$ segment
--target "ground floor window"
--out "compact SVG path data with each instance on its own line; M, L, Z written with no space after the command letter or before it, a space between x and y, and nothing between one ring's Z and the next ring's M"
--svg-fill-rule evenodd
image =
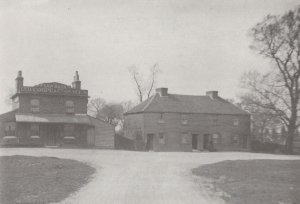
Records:
M74 125L70 124L66 124L65 126L64 124L64 135L67 136L74 136L75 134L74 133L74 129L75 129Z
M39 131L39 125L37 124L31 124L30 126L30 130L31 136L39 136L40 132Z
M159 133L158 136L159 140L159 144L165 144L165 134L163 133Z
M233 135L232 138L231 142L232 140L232 144L238 144L239 142L239 135Z
M15 136L16 134L16 123L12 122L9 122L5 124L5 136Z
M212 140L213 144L220 144L221 142L221 138L219 134L215 133L216 134L212 134Z
M181 143L183 144L187 144L188 138L188 133L181 133Z

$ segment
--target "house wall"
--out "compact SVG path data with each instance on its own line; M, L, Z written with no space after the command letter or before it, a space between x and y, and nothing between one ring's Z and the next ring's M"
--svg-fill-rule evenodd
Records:
M144 118L143 114L134 114L130 115L126 115L125 117L124 124L124 133L126 138L131 139L133 140L137 138L138 134L142 133L141 134L142 138L144 138L143 134L144 130Z
M20 95L19 98L19 108L18 112L23 113L30 113L31 111L31 107L30 100L33 99L39 99L40 101L40 109L39 113L46 113L50 114L55 113L60 113L58 114L66 113L66 108L65 101L70 100L74 101L74 113L82 114L86 114L87 112L87 107L88 99L87 97L73 96L69 96L41 95L31 95L25 94L27 95Z
M144 126L144 115L142 114L133 114L131 115L125 115L124 124L124 136L132 141L133 144L129 146L131 146L136 150L145 150L145 145Z
M198 134L198 149L203 151L203 138L204 134L218 134L221 139L213 146L218 150L239 150L247 147L247 139L250 135L250 115L229 115L195 114L186 114L187 118L187 124L182 124L182 118L180 113L163 113L163 123L158 122L161 116L161 113L145 113L143 114L134 114L125 116L126 126L126 131L133 131L139 128L142 130L143 142L146 143L147 134L154 134L154 151L192 151L192 134ZM158 133L164 133L165 137L165 144L159 144ZM188 134L186 144L182 144L182 133ZM233 144L233 136L238 135L240 141L236 144ZM233 121L237 118L239 122L238 126L234 126ZM125 135L133 135L128 133Z

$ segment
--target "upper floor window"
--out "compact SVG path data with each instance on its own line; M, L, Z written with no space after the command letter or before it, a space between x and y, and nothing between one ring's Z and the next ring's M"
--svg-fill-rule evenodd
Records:
M188 122L187 115L183 114L181 116L181 124L187 124Z
M30 103L31 105L31 112L39 112L40 110L40 100L38 99L31 99Z
M239 125L239 121L236 117L233 121L233 125L236 126L238 126Z
M158 134L159 140L159 144L165 144L165 134L164 133L160 133Z
M164 123L165 121L164 120L163 113L160 113L158 121L158 123Z
M74 102L69 100L70 101L66 101L66 112L69 113L74 113Z

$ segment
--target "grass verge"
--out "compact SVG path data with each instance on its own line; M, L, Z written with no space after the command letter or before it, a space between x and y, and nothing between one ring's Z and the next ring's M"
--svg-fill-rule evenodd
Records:
M0 203L4 204L9 203L43 203L58 202L69 196L72 193L78 190L83 185L87 183L90 177L95 171L95 169L85 164L74 160L54 158L55 157L39 157L21 156L18 155L14 156L6 156L0 157Z
M300 204L300 160L293 160L289 161L285 160L238 160L236 161L226 161L199 167L192 170L192 173L198 176L205 177L207 178L202 181L208 181L210 185L204 184L202 185L209 188L220 196L229 203L240 204L252 204L256 203L263 204Z

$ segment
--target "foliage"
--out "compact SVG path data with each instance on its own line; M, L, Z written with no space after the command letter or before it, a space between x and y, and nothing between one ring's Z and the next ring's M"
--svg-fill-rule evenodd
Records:
M90 114L111 124L115 126L120 125L122 129L124 120L123 117L123 113L127 112L129 110L133 107L133 103L131 101L127 101L119 103L108 103L103 99L99 97L91 99L88 105L88 109Z

